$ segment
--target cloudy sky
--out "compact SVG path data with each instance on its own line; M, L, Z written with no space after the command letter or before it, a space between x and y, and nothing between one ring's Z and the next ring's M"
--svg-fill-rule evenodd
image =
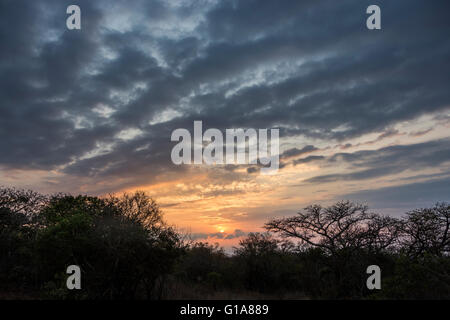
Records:
M103 194L141 189L149 192L161 204L169 222L190 231L199 239L233 241L250 231L257 231L269 217L290 215L313 202L327 204L344 198L364 202L380 212L395 214L450 198L450 1L395 1L333 0L287 1L150 0L81 1L49 0L44 1L0 0L0 185L30 188L46 193L61 192ZM175 143L170 141L171 132L179 127L193 131L193 120L202 120L204 128L280 128L280 169L275 175L261 175L256 166L240 166L173 165L169 155ZM66 9L69 4L79 4L82 14L82 30L67 30ZM382 30L366 29L366 9L372 3L381 7Z

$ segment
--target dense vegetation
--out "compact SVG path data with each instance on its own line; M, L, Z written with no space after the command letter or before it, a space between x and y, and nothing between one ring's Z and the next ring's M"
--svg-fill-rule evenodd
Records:
M61 194L47 196L26 190L2 188L0 192L0 298L104 299L257 298L359 299L450 299L450 204L441 203L429 208L414 210L397 219L369 212L367 207L346 201L325 208L317 205L308 207L295 216L268 221L264 227L268 232L249 234L230 255L217 245L190 241L165 223L158 205L143 192L102 198ZM68 290L66 286L66 267L75 264L82 268L82 290ZM370 265L379 265L382 271L382 289L370 291L366 286L366 268Z

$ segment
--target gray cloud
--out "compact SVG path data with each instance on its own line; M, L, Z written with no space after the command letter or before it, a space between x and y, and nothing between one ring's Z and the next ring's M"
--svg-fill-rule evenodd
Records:
M247 235L247 233L242 231L243 230L237 229L232 232L234 233L228 234L226 235L225 239L231 239L243 237Z
M373 208L410 208L431 206L435 203L441 201L448 201L450 192L450 180L448 177L443 179L434 179L424 182L381 188L376 188L369 190L364 190L357 192L344 195L339 197L358 201L368 202Z
M322 183L342 180L343 181L360 180L379 177L402 172L408 170L418 170L426 168L441 167L448 167L450 160L450 139L443 139L422 143L407 145L399 145L391 146L374 150L364 150L351 153L336 153L325 160L328 165L335 165L338 163L342 163L350 169L351 173L321 175L310 178L304 181L312 183Z
M299 156L304 154L309 153L318 150L320 150L312 145L308 145L300 149L296 148L292 148L285 151L281 154L280 153L280 158L282 159Z
M189 235L192 240L197 240L218 239L223 239L227 240L244 237L249 233L243 231L239 229L235 229L232 233L227 233L223 232L223 233L219 232L215 233L194 233Z
M307 157L293 160L292 162L294 165L307 163L315 161L317 161L325 159L325 157L323 156L309 156Z

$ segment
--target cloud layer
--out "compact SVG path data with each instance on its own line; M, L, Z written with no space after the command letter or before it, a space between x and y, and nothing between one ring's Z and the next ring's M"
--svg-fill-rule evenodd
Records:
M82 31L70 31L65 28L65 10L71 1L0 1L0 151L0 167L5 181L52 191L81 191L102 193L172 182L191 181L199 172L189 167L172 165L170 134L176 128L192 129L193 120L201 120L208 128L280 128L282 171L297 170L302 183L312 185L341 181L359 181L389 176L403 172L438 168L442 173L424 173L439 180L447 172L450 155L448 135L450 96L450 26L448 1L377 1L382 10L382 31L368 31L365 25L365 10L371 1L274 1L247 0L243 1L124 1L76 1L82 11ZM256 179L258 169L229 166L201 172L209 178L202 185L202 198L243 193L237 184L246 184ZM394 128L428 116L426 126L410 125L411 133ZM308 166L324 168L323 172L303 177L303 170ZM362 137L378 133L378 138L367 144ZM21 177L26 173L35 177L26 183ZM448 132L433 130L438 126ZM423 185L410 187L415 190Z

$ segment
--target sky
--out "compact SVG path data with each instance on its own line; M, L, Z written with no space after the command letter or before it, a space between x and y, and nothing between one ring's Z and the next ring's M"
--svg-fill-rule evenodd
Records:
M450 201L450 1L417 1L313 0L307 1L219 0L113 0L46 0L42 1L0 0L0 185L30 188L43 193L63 192L99 195L144 190L158 201L168 222L189 233L195 239L231 245L250 232L260 231L267 219L292 215L308 205L316 203L326 205L345 199L365 203L377 212L399 215L413 208L430 206L437 201ZM273 175L262 175L255 165L174 165L170 156L175 143L169 139L176 128L192 129L195 120L201 120L204 128L216 128L222 131L231 128L280 129L280 169ZM68 30L66 9L71 3L81 7L81 30ZM366 8L375 3L381 8L381 30L368 30Z

